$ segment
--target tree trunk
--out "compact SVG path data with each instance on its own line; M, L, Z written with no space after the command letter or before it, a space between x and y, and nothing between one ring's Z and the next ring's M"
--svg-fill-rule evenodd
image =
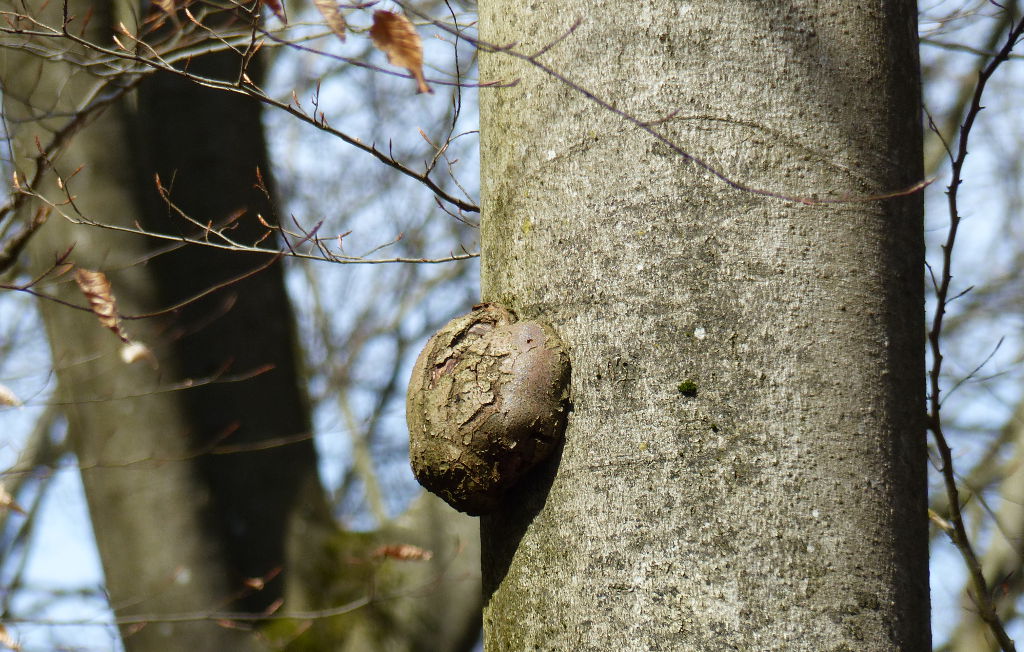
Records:
M181 377L170 339L157 320L135 320L124 325L130 336L152 347L160 364L156 370L144 362L128 365L119 358L120 341L91 314L44 300L40 305L58 381L57 400L61 402L82 474L97 544L104 568L106 588L118 617L133 618L121 630L128 650L258 650L266 648L248 631L224 628L201 613L226 609L244 587L230 571L230 552L211 529L215 497L196 471L197 449L189 439L197 430L189 421L182 392L166 390ZM12 130L15 169L23 182L34 177L38 144L49 144L52 133L64 126L100 82L85 70L60 60L47 60L22 47L25 37L7 36L3 44L4 114ZM119 100L78 131L50 161L76 199L74 207L85 216L107 224L130 228L141 213L137 200L137 166L129 125L130 103ZM149 243L143 238L73 224L55 213L30 243L30 274L38 274L49 268L60 253L74 246L69 260L83 268L106 272L123 315L143 314L161 308L152 269L144 264L149 256ZM108 43L115 3L70 2L69 15L82 17L93 10L85 36ZM79 305L87 303L68 274L38 288L64 301ZM71 212L53 173L47 173L33 189ZM61 25L61 3L52 3L35 14L49 25ZM31 215L41 204L30 201L20 217ZM40 52L53 43L39 37L33 44ZM4 3L3 10L23 10L21 3ZM192 618L162 620L171 615L198 614ZM74 48L69 57L83 55Z
M666 145L520 59L498 51L480 58L484 80L518 80L517 86L482 92L482 297L551 323L571 350L573 407L562 452L509 496L499 513L482 519L487 650L562 649L685 650L929 650L924 410L922 202L919 193L893 199L808 206L730 187ZM481 39L531 54L561 36L579 16L580 27L539 60L744 185L799 197L866 197L909 187L922 177L915 2L768 3L654 0L641 4L481 1Z
M321 488L289 303L280 262L268 267L269 258L151 239L72 223L55 213L30 244L32 274L48 269L59 253L74 245L70 261L108 275L122 315L138 315L182 304L164 315L125 323L130 335L154 349L160 368L126 364L119 359L120 341L91 313L44 301L41 305L59 384L58 392L79 462L112 606L125 623L121 633L129 651L241 652L289 646L293 649L464 650L479 631L479 586L474 523L433 499L420 500L404 517L374 533L344 533L334 520ZM142 81L137 92L116 102L74 134L52 161L76 200L72 209L51 172L33 190L104 225L202 237L201 233L157 195L153 178L158 174L176 207L198 222L216 226L236 217L230 236L242 243L255 243L275 219L273 201L258 187L257 167L267 190L272 190L257 101L200 87L173 75L158 73ZM45 146L100 83L84 69L44 55L50 47L88 56L60 40L11 35L0 42L5 117L11 130L21 184L34 177L37 141ZM228 613L260 614L283 598L275 613L332 611L375 593L384 598L339 617L272 621L254 636L247 620L225 628ZM69 16L91 16L84 36L107 45L119 2L70 1ZM237 77L241 57L230 52L190 59L189 71L227 80ZM405 563L373 557L376 547L412 543L434 552L432 561ZM86 302L67 275L38 288L68 303ZM32 14L47 24L60 27L62 3L54 2ZM30 201L18 218L27 219L40 204ZM4 11L26 11L21 3L1 2ZM258 62L248 71L253 83L260 83ZM224 285L198 301L191 298Z
M213 382L183 394L191 425L190 441L196 451L233 450L228 454L204 454L196 457L197 469L212 492L209 526L223 543L234 583L241 586L245 579L272 576L285 562L284 535L297 508L303 505L330 521L319 479L307 401L300 383L292 310L285 290L282 264L269 264L272 258L191 245L158 255L149 262L163 306L175 306L224 283L225 289L183 306L165 321L184 378L242 375L265 370L244 382ZM144 211L141 223L150 231L203 238L201 230L178 215L157 193L153 174L158 175L175 206L200 224L226 224L235 217L229 233L238 243L255 243L267 232L263 222L276 223L275 207L268 194L272 186L258 103L244 96L209 90L170 73L158 73L140 84L134 133L141 169L148 173L136 183ZM189 64L189 71L218 80L237 77L242 59L233 51L199 57ZM287 573L275 577L263 590L243 596L234 607L259 613L280 597ZM259 57L247 71L255 85L263 83ZM167 242L152 240L151 247L164 249Z

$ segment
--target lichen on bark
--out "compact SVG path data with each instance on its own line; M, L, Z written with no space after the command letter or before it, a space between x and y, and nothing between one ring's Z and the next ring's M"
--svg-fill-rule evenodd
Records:
M470 313L453 319L430 339L416 361L407 395L407 418L410 434L410 456L414 474L423 486L460 510L477 516L495 510L506 490L551 453L563 436L568 408L569 358L565 348L551 326L534 321L518 321L513 312L495 303L477 304Z

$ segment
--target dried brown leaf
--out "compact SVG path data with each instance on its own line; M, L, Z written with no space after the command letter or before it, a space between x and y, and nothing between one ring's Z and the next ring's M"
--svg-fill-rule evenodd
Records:
M383 10L376 10L373 15L373 24L369 31L373 44L387 55L389 63L407 69L417 81L419 93L434 93L427 84L422 73L422 43L411 22L403 15Z
M416 546L408 544L383 545L372 552L372 558L388 558L405 561L424 561L432 559L432 552Z
M11 389L4 385L0 385L0 406L7 406L16 407L22 405L21 401Z
M0 623L0 646L19 652L23 649L18 642L13 637L4 625Z
M26 514L25 510L19 506L11 495L1 483L0 486L0 509L9 509L21 514Z
M314 0L315 5L325 20L327 25L343 42L346 40L347 24L335 0Z
M127 345L131 342L121 327L116 305L116 300L112 293L110 283L106 276L101 272L77 268L75 272L75 281L89 302L91 311L97 316L101 324L112 331Z

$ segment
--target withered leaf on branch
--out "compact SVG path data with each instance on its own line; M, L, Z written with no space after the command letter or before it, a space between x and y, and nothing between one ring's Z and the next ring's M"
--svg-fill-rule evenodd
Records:
M112 331L125 343L131 343L121 326L116 304L116 300L112 293L110 283L104 273L78 268L75 271L75 281L89 302L91 311L97 316L101 324Z
M7 649L13 650L16 652L20 652L22 648L14 638L3 624L0 624L0 645Z
M383 10L376 10L373 15L373 24L369 31L373 44L387 55L389 63L407 69L417 81L419 93L434 93L424 79L422 68L423 57L421 40L410 21L403 15Z
M346 38L347 24L335 0L314 0L315 5L325 20L328 27L344 42Z
M0 385L0 406L13 407L17 407L22 405L21 401L11 389L4 385Z
M26 514L25 510L19 506L13 497L1 483L0 485L0 509L7 509L14 511L23 515Z

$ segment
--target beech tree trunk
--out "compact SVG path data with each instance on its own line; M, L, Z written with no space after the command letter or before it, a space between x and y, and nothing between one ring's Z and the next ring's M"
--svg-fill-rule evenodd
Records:
M929 615L924 409L922 200L919 193L889 199L808 205L733 188L619 116L526 62L499 51L480 57L484 80L518 80L517 86L482 91L482 297L552 324L571 351L573 407L562 452L506 499L500 512L482 520L487 650L929 650ZM614 107L649 124L677 146L746 186L802 198L864 198L910 187L921 179L921 127L915 3L909 0L763 3L712 0L632 2L482 0L480 31L483 40L531 55L560 37L579 17L580 27L538 59Z
M79 462L108 591L127 649L133 652L289 650L464 650L471 646L480 628L475 523L431 498L419 499L407 513L375 532L347 533L336 524L322 489L281 262L267 267L268 257L189 246L72 223L55 212L29 244L31 274L40 274L72 245L71 263L108 275L122 315L140 315L178 305L156 317L126 322L129 335L153 348L160 367L124 363L119 356L120 342L93 314L48 301L39 302L59 383L57 394ZM110 226L196 236L196 230L156 193L157 174L176 207L200 223L218 225L237 217L230 234L240 243L256 242L275 218L273 202L257 184L273 191L257 101L204 88L159 72L75 130L51 158L34 190L73 214L54 173L62 174L82 216ZM101 81L87 69L66 62L88 58L89 53L58 39L9 34L0 39L4 110L21 184L36 175L37 142L45 146L90 98L109 96L128 76L94 94ZM68 12L85 38L106 46L118 21L134 26L138 13L131 2L70 0ZM189 71L222 79L235 79L242 61L235 51L189 59ZM434 559L412 564L373 558L374 550L385 544L417 544L432 551ZM36 7L0 0L3 11L26 12L51 26L61 27L62 2ZM87 303L68 274L36 288L70 304ZM240 612L256 617L283 598L274 614L313 613L312 617L266 622L234 617ZM374 595L384 598L335 617L315 616ZM17 218L28 220L42 204L31 200ZM258 61L248 71L252 83L260 83Z

